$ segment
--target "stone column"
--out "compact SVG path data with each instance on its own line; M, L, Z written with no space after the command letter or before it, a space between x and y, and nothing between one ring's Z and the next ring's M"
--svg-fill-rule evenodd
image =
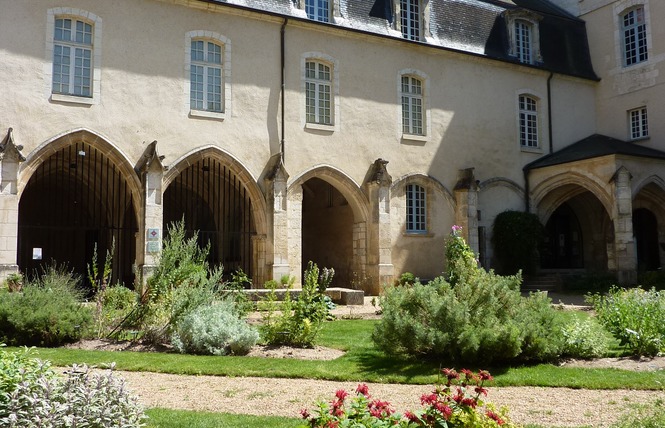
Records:
M474 168L466 168L468 169L459 170L457 183L454 189L454 193L456 204L455 222L459 226L463 226L462 235L472 250L477 254L479 250L478 229L478 219L477 215L478 209L478 183L475 179L473 172Z
M253 235L251 238L253 255L252 272L252 282L253 288L261 288L265 282L269 279L267 274L266 249L266 242L267 240L265 235Z
M287 192L287 231L288 237L287 241L288 249L288 264L290 269L289 274L296 277L296 284L301 284L302 276L302 212L303 190L301 185L295 185Z
M632 176L628 170L622 166L615 173L612 178L614 202L612 215L614 230L613 254L608 253L608 261L612 255L614 259L613 263L608 263L608 269L616 269L618 282L623 285L632 285L636 283L637 279L637 258L633 233L632 220L632 195L631 182Z
M15 145L13 137L13 131L10 127L0 147L0 281L4 280L8 274L18 272L17 258L18 238L18 214L19 200L17 188L19 163L25 161L25 157L20 152L22 146Z
M142 250L140 254L142 258L139 262L143 283L151 275L157 263L162 250L163 230L163 180L164 172L167 168L162 164L163 156L159 156L156 149L157 141L153 141L147 148L137 167L143 186L143 219L140 223L139 230L138 244Z
M265 180L268 198L268 207L272 206L271 214L272 220L272 258L273 262L272 267L272 279L279 281L283 275L294 275L290 270L289 250L290 246L289 235L289 223L288 219L289 215L287 199L287 184L289 176L281 160L281 155L275 155L271 160L275 165L269 166L270 171Z
M368 196L370 208L370 218L367 226L368 240L368 246L366 250L367 270L367 277L371 278L371 282L365 292L370 295L379 295L383 284L391 284L394 279L394 267L392 263L390 200L390 188L392 180L386 169L388 162L382 159L377 159L370 168L369 179L366 184L366 191Z

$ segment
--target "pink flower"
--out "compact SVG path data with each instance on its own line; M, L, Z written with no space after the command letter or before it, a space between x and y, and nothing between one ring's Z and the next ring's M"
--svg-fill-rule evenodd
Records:
M349 394L348 392L342 389L338 390L337 390L335 395L338 400L343 401Z
M490 374L490 373L484 370L480 370L478 373L478 377L479 376L481 380L486 381L492 381L493 379L493 378Z
M442 373L446 376L448 380L459 379L459 374L453 369L444 368L443 370L442 368Z
M411 422L415 422L419 421L419 417L410 411L406 411L404 414L404 418L405 417Z
M475 387L475 391L478 395L482 395L480 394L487 396L488 389L487 391L487 389L480 386L476 386L478 387Z
M486 414L487 417L495 421L499 425L503 425L505 422L499 415L492 411L487 411Z
M302 418L304 419L308 419L310 416L310 414L308 410L306 409L301 409L300 413Z
M431 393L429 394L424 394L422 395L420 400L422 405L430 405L436 402L439 396L435 393Z
M439 402L436 402L434 406L437 411L441 413L445 420L449 420L452 414L452 410L450 407Z
M477 402L475 399L471 398L464 398L461 403L463 405L464 405L468 406L472 408L476 408L477 404Z

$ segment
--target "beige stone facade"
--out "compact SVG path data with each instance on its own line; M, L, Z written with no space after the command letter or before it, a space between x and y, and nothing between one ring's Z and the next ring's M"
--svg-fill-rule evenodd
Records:
M210 244L211 262L223 265L227 272L240 268L251 276L255 287L288 274L299 279L309 260L336 269L335 285L358 287L372 295L407 270L422 278L434 278L444 270L443 245L453 223L460 225L485 266L492 267L491 229L495 216L504 210L532 210L546 225L552 218L575 219L552 229L552 240L577 237L576 255L552 262L553 267L617 271L626 282L634 279L641 250L634 236L633 214L656 219L657 247L665 240L665 170L663 158L618 153L523 169L596 133L626 141L629 109L649 106L650 139L634 143L664 151L659 90L665 37L655 25L649 25L649 62L624 70L616 58L616 14L635 5L634 1L597 2L597 7L576 11L587 23L591 58L599 79L512 60L500 60L462 47L446 48L430 30L419 43L402 39L399 28L386 23L385 34L356 30L350 23L349 0L333 1L332 23L322 24L308 18L300 3L273 11L258 10L238 2L179 0L70 0L0 1L0 76L2 149L0 195L0 264L5 271L35 269L49 259L66 262L82 273L95 245L108 249L115 242L116 281L132 282L139 272L148 273L157 260L167 224L183 218L189 230L200 230L200 244ZM89 92L82 96L55 84L68 76L59 63L69 61L74 71L79 52L89 51ZM404 132L404 79L419 84L423 129ZM525 95L535 103L537 144L529 148L520 144L520 101ZM202 95L207 107L194 107L192 79L197 66L206 80L218 69L217 102ZM90 44L57 39L63 21L91 26ZM217 45L221 61L210 66L193 59L197 40L204 49ZM309 108L311 88L328 89L328 109ZM647 0L651 24L665 15L665 7L655 0ZM323 73L312 79L310 64ZM572 10L575 2L561 2ZM424 19L424 31L433 24ZM659 266L665 259L660 248Z

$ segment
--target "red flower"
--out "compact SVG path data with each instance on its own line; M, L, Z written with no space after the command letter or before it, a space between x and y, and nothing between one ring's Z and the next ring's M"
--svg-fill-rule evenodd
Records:
M338 400L343 401L349 394L348 392L342 389L338 390L337 390L335 395Z
M493 378L490 374L490 373L484 370L480 370L478 373L478 377L479 376L481 380L486 381L492 381L493 379Z
M308 419L310 416L310 414L308 410L306 409L301 409L300 413L302 418L304 419Z
M422 395L420 400L422 405L430 405L436 402L439 396L435 393L431 393L429 394L424 394Z
M450 407L439 402L436 402L434 406L437 411L441 413L445 420L449 420L452 414L452 410Z
M442 373L446 376L448 380L459 379L459 374L453 369L444 368L443 370L442 368Z
M367 385L363 383L364 384L359 384L355 391L357 394L361 394L367 398L369 398L368 386Z
M478 387L475 387L475 391L478 395L482 395L480 394L487 396L488 389L487 391L487 389L480 386L476 386Z
M505 422L499 415L492 411L487 411L486 414L487 417L495 421L499 425L503 425Z
M464 398L461 403L463 405L470 406L468 407L475 408L477 405L477 403L475 399L471 398Z
M411 422L418 422L419 420L418 416L411 412L412 411L407 411L404 413L404 417L405 417Z

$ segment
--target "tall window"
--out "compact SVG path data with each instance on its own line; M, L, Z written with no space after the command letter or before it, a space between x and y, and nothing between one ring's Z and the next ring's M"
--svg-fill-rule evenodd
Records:
M647 41L647 32L644 8L638 7L625 13L622 18L623 44L625 65L631 65L648 60Z
M204 40L191 40L190 88L190 108L193 110L199 110L222 113L223 109L222 54L222 46L213 42Z
M532 44L532 28L530 24L523 21L517 20L515 23L515 48L517 57L520 62L529 64L533 63Z
M401 83L402 120L402 130L403 134L424 135L423 104L423 84L421 80L412 76L401 76Z
M404 38L411 40L421 40L421 15L420 0L400 0L400 19L401 31Z
M408 184L406 187L406 233L426 233L426 193L424 187L414 184Z
M87 22L71 18L56 17L53 44L53 60L52 93L85 97L93 97L93 25Z
M308 60L305 64L305 86L306 122L325 125L332 125L332 79L331 66L321 62Z
M538 130L537 101L535 98L525 95L519 95L519 130L520 146L532 148L538 147Z
M305 4L305 8L307 15L309 19L316 20L322 22L329 22L330 18L330 0L306 0Z
M629 111L630 129L630 133L631 139L639 139L649 137L648 128L647 107L642 107L640 108Z

